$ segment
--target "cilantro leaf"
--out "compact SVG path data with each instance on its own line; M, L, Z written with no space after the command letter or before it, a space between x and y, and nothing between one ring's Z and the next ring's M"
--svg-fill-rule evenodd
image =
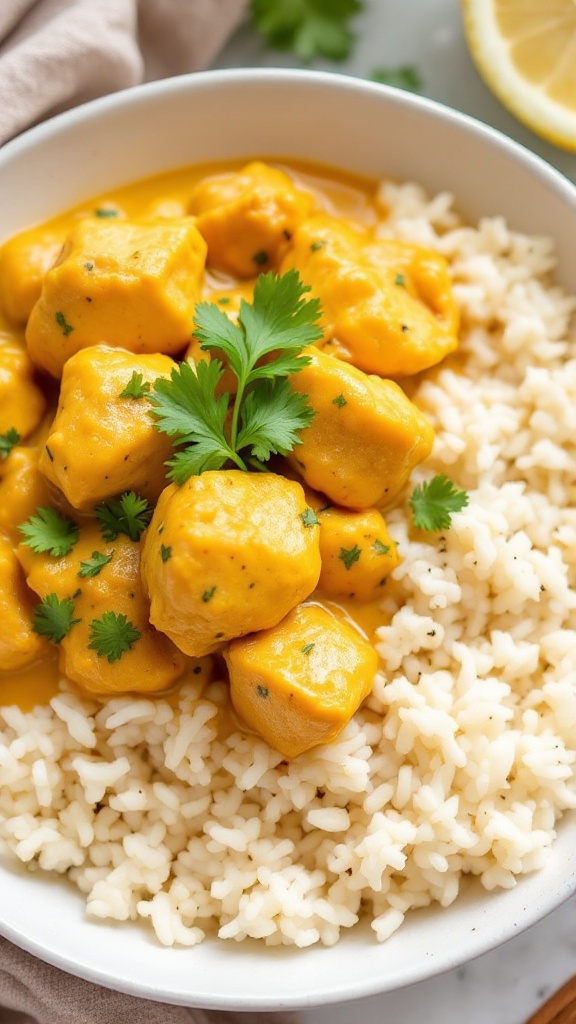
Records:
M350 549L341 548L338 557L344 564L346 569L350 570L355 563L359 560L361 553L361 549L356 544Z
M307 403L307 397L293 390L285 377L271 381L265 381L259 388L248 393L242 409L242 426L238 434L237 442L239 449L250 448L252 456L260 462L267 462L272 454L284 455L300 442L299 431L308 426L316 413Z
M33 616L32 628L38 635L46 637L53 643L60 643L74 625L82 620L74 618L74 599L59 599L55 593L50 593L35 608Z
M77 575L83 578L87 577L90 578L97 576L104 566L110 562L113 556L113 552L106 555L94 550L90 559L80 562L80 568Z
M387 85L413 92L417 92L421 90L422 86L422 81L418 72L414 67L408 66L403 66L389 69L383 68L375 69L371 76L372 80L380 84Z
M309 527L316 525L320 525L320 522L315 512L312 508L308 507L301 513L300 517L304 526Z
M94 619L90 624L90 640L88 648L96 651L98 657L105 657L110 664L121 658L124 653L129 652L142 634L127 618L125 614L110 611L103 614L100 619Z
M254 27L262 35L269 46L279 50L292 50L303 60L310 60L319 56L338 61L344 60L350 53L354 36L348 25L349 20L362 9L361 0L273 0L251 0L250 10Z
M103 538L108 542L115 540L119 534L126 534L132 541L137 541L149 522L153 511L146 499L140 497L133 491L127 491L118 498L100 502L94 509L94 514L101 526Z
M11 426L6 433L0 435L0 457L5 458L9 455L13 448L15 446L19 443L21 436L15 428Z
M253 459L258 469L274 454L287 454L299 441L298 432L309 424L314 413L308 406L306 398L292 389L286 377L299 371L310 359L300 355L302 349L323 337L317 322L321 312L318 299L306 300L303 296L309 290L300 280L296 270L279 277L272 273L260 275L255 285L253 305L242 300L237 323L232 322L215 303L199 303L195 312L195 333L203 349L222 352L238 381L230 412L228 394L216 395L224 371L220 360L200 361L194 368L187 362L172 370L170 379L157 378L151 399L157 429L176 439L174 443L187 445L168 462L170 478L181 485L192 475L220 468L230 461L243 471Z
M220 468L230 459L244 470L246 466L230 446L225 433L225 423L228 411L228 393L216 397L216 388L222 376L223 368L219 360L215 359L208 362L200 360L194 368L187 361L172 369L170 379L160 378L156 380L151 398L157 429L189 446L168 462L170 478L181 485L192 475Z
M61 557L67 555L78 540L78 527L71 520L54 509L49 507L38 507L35 514L19 527L20 531L25 537L24 543L37 553L48 553L55 557Z
M468 494L464 491L458 490L450 479L442 474L435 476L429 481L415 487L409 501L413 514L414 527L430 532L434 532L449 528L452 514L460 511L468 505L469 499Z
M143 380L143 373L134 370L128 383L124 389L120 392L119 397L124 398L129 398L137 400L141 398L145 395L150 392L150 383Z

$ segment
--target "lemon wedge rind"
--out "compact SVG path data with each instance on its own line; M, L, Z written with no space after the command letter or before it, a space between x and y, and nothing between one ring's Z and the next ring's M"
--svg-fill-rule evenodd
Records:
M553 99L547 92L542 82L534 82L519 71L513 60L510 42L503 34L497 19L494 0L461 0L465 34L469 52L479 73L492 92L510 112L539 136L554 144L570 151L576 152L576 94L574 98L574 106L568 106ZM574 38L567 37L566 44L573 53L576 62L576 0L567 0L574 5ZM567 60L565 54L559 54L558 62ZM541 17L546 18L545 2Z

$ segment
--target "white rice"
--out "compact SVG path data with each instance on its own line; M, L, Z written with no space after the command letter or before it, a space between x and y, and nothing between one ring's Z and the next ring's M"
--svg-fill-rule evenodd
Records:
M34 868L66 874L86 896L87 913L97 919L147 920L161 943L193 946L210 933L238 941L249 935L270 944L332 944L363 915L369 915L377 940L388 939L411 909L436 902L445 908L456 899L464 875L475 874L487 889L514 886L519 876L544 866L562 813L575 807L576 713L576 446L576 339L568 324L576 303L549 282L553 259L551 242L510 233L501 218L486 220L476 229L460 225L447 194L429 200L417 185L381 187L382 233L435 247L449 258L462 319L465 374L444 366L419 388L418 400L438 431L432 458L415 475L415 482L443 471L470 494L470 503L443 535L415 541L403 508L389 514L389 528L404 557L384 603L378 646L384 667L368 700L336 742L288 762L258 738L240 733L230 720L226 684L186 685L175 709L167 701L121 697L102 705L66 691L29 715L16 708L0 709L0 850Z

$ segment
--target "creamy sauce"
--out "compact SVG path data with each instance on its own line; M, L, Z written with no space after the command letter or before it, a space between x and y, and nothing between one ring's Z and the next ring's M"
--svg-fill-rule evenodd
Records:
M96 197L54 218L39 228L39 233L47 229L65 233L82 217L93 214L97 210L114 212L131 218L157 216L183 216L187 211L188 197L195 184L201 179L227 172L245 164L244 160L222 164L207 164L185 168L127 185ZM345 218L351 223L369 228L375 222L373 182L325 169L319 165L278 160L266 160L271 164L289 172L297 186L312 192L319 206L330 214ZM17 672L0 672L0 706L16 704L25 711L37 705L45 705L59 690L58 650L54 649L45 658ZM367 640L373 641L376 628L386 622L378 602L362 603L315 594L310 598L355 626ZM8 324L0 311L0 339L24 341L24 332ZM206 274L206 295L233 284L216 275ZM178 701L178 685L167 694L146 694L149 699L156 697ZM185 672L180 683L200 676L191 669ZM54 383L46 382L52 398L56 398ZM27 444L37 443L37 438L27 438ZM203 668L202 676L208 679L208 670Z

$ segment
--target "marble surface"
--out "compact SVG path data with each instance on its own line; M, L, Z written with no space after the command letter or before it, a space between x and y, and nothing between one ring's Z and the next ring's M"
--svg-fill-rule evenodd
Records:
M523 1024L549 996L576 972L576 896L545 919L500 948L460 968L414 986L388 994L352 1003L312 1009L301 1015L298 1024L420 1024L424 1018L430 1024ZM415 67L421 77L422 94L461 110L489 124L522 143L576 182L576 156L547 144L513 118L490 93L475 70L464 41L459 0L366 0L362 13L354 21L357 37L352 55L343 65L317 60L312 67L370 78L376 68ZM266 50L248 24L237 32L215 62L214 67L261 66L298 66L293 57Z

